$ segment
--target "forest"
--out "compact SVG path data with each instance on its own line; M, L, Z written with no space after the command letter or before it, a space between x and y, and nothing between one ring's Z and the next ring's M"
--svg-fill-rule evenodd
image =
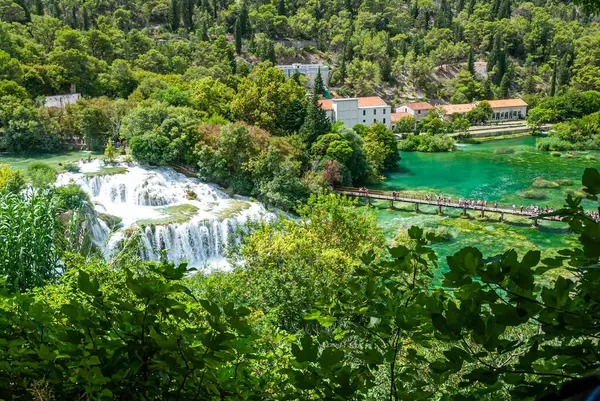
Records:
M444 135L482 121L488 111L483 101L473 115L446 123L435 112L416 126L420 133L397 143L394 132L380 124L350 128L330 123L317 103L326 90L320 81L308 93L304 76L286 77L276 63L319 62L334 66L330 82L340 96L380 96L393 106L412 99L435 99L453 103L521 96L531 105L528 122L534 129L553 122L554 132L537 142L539 151L597 149L600 145L600 32L595 1L443 0L307 0L241 0L74 0L0 0L0 150L14 154L49 153L79 147L102 152L108 166L119 156L128 161L193 169L200 179L290 213L294 217L254 223L228 255L232 270L206 274L181 263L141 260L139 236L134 234L116 256L106 260L89 240L91 199L78 185L53 186L58 172L77 170L75 163L56 168L34 162L23 171L0 164L0 399L44 401L77 399L92 400L535 400L568 382L600 369L598 326L600 322L600 223L583 210L599 207L600 173L591 167L582 172L581 186L554 214L563 217L574 237L570 247L550 256L534 249L522 254L510 249L493 257L468 246L441 261L431 247L435 235L415 226L390 245L371 211L329 191L330 186L375 183L399 165L399 151L454 151L454 141ZM43 107L45 96L79 92L83 98L64 108ZM415 130L415 122L404 120L393 131L404 133Z

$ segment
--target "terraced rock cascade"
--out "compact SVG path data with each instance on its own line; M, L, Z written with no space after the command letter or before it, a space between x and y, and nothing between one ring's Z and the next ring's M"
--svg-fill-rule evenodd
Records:
M274 217L260 204L241 197L232 198L211 184L202 183L197 179L187 177L167 167L152 167L135 164L129 165L122 164L117 168L105 169L99 161L80 164L80 172L62 174L57 181L57 185L78 184L90 195L97 217L90 219L92 240L99 246L107 259L118 253L132 233L140 233L140 255L147 260L157 260L162 257L174 262L188 261L194 267L226 267L224 255L228 246L238 241L246 229L246 223L252 220L270 219Z

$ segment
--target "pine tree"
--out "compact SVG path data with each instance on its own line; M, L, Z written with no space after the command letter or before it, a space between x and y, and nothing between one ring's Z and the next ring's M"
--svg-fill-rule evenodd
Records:
M285 0L279 0L278 6L277 11L278 9L278 15L282 16L286 16L286 13Z
M555 96L556 92L557 76L557 68L555 64L555 67L553 71L552 79L551 83L550 96Z
M468 14L469 16L473 13L475 4L476 4L477 0L470 0L468 8Z
M558 87L562 87L568 85L571 79L570 72L570 64L571 56L564 56L561 61L557 73L557 81Z
M291 78L292 79L296 82L296 83L301 84L300 75L301 77L301 75L297 69L294 72L294 73Z
M83 5L82 9L83 27L86 31L90 29L90 23L89 18L88 7L87 5Z
M239 17L240 21L241 33L243 38L249 38L250 32L251 31L249 23L249 15L247 5L245 1L242 1L242 4Z
M500 84L499 93L500 98L504 98L505 99L509 97L510 79L510 78L509 74L504 74Z
M180 25L180 10L181 6L180 5L179 0L171 0L171 27L173 31L177 31L179 29Z
M318 101L318 96L315 91L307 108L306 116L300 129L299 134L309 149L313 142L315 142L318 137L329 132L331 128L331 124L324 109L322 109Z
M193 0L182 0L182 14L184 25L186 29L188 32L193 30L193 19L194 5Z
M39 15L44 15L44 7L42 1L43 0L35 0L35 4L36 14Z
M490 18L492 21L497 19L501 4L501 1L503 0L494 0L492 6L490 16Z
M532 64L529 69L528 71L528 75L525 81L524 86L524 92L527 94L535 94L537 91L537 84L535 78L535 72Z
M511 16L511 0L502 0L498 13L498 19L503 19L512 17Z
M318 69L317 76L315 77L314 84L314 92L316 96L324 95L325 91L324 83L323 82L320 67Z
M235 49L237 54L240 55L242 50L242 31L240 18L238 17L236 20L234 28L235 45Z
M471 48L468 56L467 67L467 71L473 76L475 76L475 66L474 53L472 48Z
M493 93L491 80L489 78L484 81L483 86L483 95L484 99L489 100L495 99L494 98L494 93Z

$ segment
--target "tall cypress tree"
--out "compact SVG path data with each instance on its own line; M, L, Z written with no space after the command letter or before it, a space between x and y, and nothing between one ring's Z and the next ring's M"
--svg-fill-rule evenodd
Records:
M468 8L468 14L469 16L473 13L475 4L477 0L470 0Z
M277 9L278 11L278 15L282 16L286 16L286 13L285 0L279 0Z
M474 64L475 62L474 57L474 53L472 47L469 52L467 64L467 69L469 73L473 76L475 76L475 68Z
M245 1L242 1L242 3L239 17L242 37L247 38L249 37L251 29L250 28L249 19L249 15L247 5Z
M511 0L502 0L498 13L498 19L501 19L510 18L511 14Z
M500 94L500 98L504 98L504 99L509 97L510 79L510 74L504 74L504 75L501 81L499 90Z
M194 4L193 0L182 0L182 14L184 25L187 31L189 31L193 30L193 18Z
M85 31L89 30L90 26L89 15L88 11L88 7L85 3L82 8L83 27Z
M553 72L552 79L551 83L550 96L555 96L557 87L557 68L556 63Z
M325 111L321 107L318 101L318 94L314 91L312 97L308 105L306 116L299 132L300 136L309 148L316 141L318 137L329 132L331 128L331 123Z
M43 0L35 0L35 6L36 14L39 15L44 15L44 7L42 1Z
M171 27L173 31L175 31L179 29L180 25L180 12L181 6L179 0L171 0Z
M236 52L239 56L240 55L242 50L242 32L240 19L239 16L236 20L234 27L235 47Z
M316 96L324 95L325 91L324 83L323 82L320 67L318 69L317 76L315 77L314 84L314 92Z

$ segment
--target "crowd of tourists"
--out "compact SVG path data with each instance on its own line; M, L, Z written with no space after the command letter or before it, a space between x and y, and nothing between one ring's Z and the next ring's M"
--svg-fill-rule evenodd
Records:
M599 213L595 211L586 211L586 215L591 218L597 223L600 222L600 213Z

